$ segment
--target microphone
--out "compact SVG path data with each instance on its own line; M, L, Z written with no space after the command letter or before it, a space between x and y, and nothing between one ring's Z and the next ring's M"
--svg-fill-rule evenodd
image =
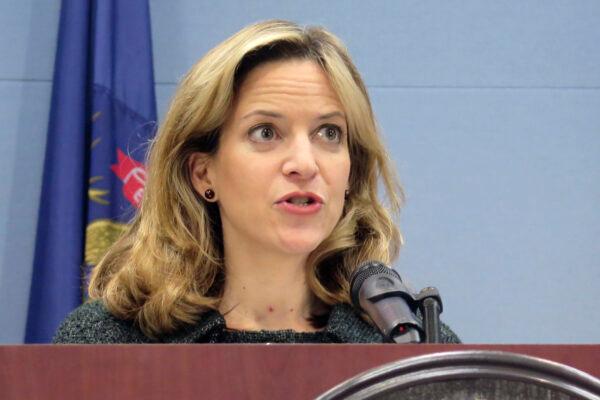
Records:
M373 321L388 341L398 343L420 343L425 339L421 323L415 315L419 303L404 284L396 271L377 261L367 261L360 265L352 274L350 288L352 302L355 307L364 311Z

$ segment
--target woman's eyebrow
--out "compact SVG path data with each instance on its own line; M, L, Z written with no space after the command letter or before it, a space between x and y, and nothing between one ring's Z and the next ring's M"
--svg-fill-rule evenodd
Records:
M251 112L242 117L241 119L246 119L252 116L257 115L267 116L275 118L285 118L282 114L275 112L264 110L255 110Z
M335 111L333 112L321 115L316 119L322 120L331 118L337 116L342 118L345 119L345 115L341 112L339 111Z
M264 110L254 110L247 114L240 119L246 119L255 115L259 115L271 117L280 119L285 117L281 114L276 112ZM345 114L339 111L335 111L325 114L321 115L316 119L321 120L329 119L336 116L345 119Z

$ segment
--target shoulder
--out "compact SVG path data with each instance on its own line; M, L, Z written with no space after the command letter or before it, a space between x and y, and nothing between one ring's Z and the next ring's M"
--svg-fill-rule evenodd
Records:
M53 343L60 344L105 344L128 343L145 343L150 342L131 321L121 320L113 316L99 299L82 305L69 314L59 327L53 339Z
M327 333L337 341L344 343L381 343L385 340L379 330L364 320L356 310L350 304L340 303L333 306L326 329Z
M458 344L462 343L460 339L456 333L447 325L445 323L441 322L440 331L441 331L440 340L441 338L441 343L452 344Z

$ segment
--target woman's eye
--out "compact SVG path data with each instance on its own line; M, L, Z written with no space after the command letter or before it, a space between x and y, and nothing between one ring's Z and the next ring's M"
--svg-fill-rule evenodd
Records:
M341 129L337 126L333 125L325 125L319 129L318 134L321 137L327 142L340 143L342 138L342 133Z
M272 126L266 126L259 126L252 128L249 132L249 136L252 141L259 142L266 142L274 140L276 137L276 133Z

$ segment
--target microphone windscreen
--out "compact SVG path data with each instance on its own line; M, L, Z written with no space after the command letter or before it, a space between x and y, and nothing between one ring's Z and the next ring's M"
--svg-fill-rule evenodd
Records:
M382 275L386 275L393 280L396 279L402 282L400 276L396 271L377 261L365 261L352 273L350 287L351 300L355 308L361 309L359 296L360 290L365 280L372 276L380 274Z

